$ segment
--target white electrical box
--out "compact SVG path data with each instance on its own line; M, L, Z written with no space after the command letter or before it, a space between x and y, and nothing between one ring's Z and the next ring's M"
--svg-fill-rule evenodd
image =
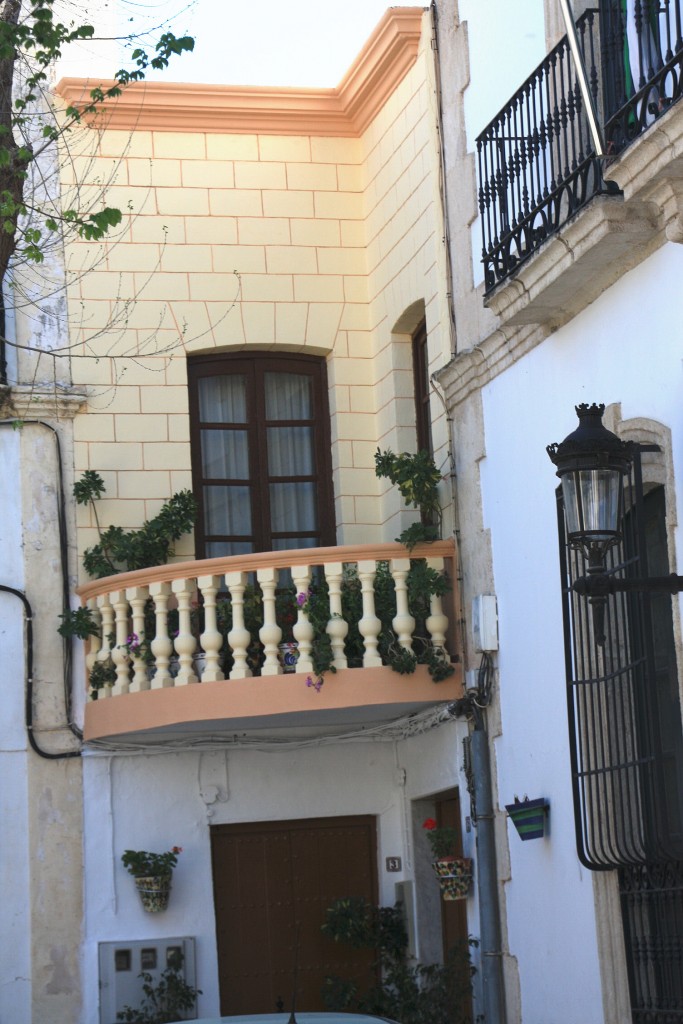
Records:
M475 651L480 653L498 651L498 635L497 604L495 595L478 595L472 601L472 624L474 647Z
M195 940L191 937L172 937L146 940L105 942L99 944L100 1024L116 1024L118 1015L126 1005L138 1010L144 998L142 972L151 975L153 987L157 985L163 972L167 967L180 965L178 971L189 986L196 988L195 959ZM196 1019L196 1007L182 1015L182 1019Z

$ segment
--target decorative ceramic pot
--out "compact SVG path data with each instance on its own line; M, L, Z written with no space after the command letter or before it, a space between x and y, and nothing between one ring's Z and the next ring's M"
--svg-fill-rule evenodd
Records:
M444 900L450 901L466 899L469 893L472 880L472 861L468 858L441 858L431 864L437 876Z
M171 874L166 875L135 877L135 883L141 899L143 909L148 912L154 913L166 910L168 905L171 888Z
M278 645L280 661L284 673L291 673L296 672L299 653L297 641L285 642Z
M514 803L506 806L506 811L513 822L522 841L544 837L548 807L547 801L543 798L530 800L526 799L520 802L517 798Z

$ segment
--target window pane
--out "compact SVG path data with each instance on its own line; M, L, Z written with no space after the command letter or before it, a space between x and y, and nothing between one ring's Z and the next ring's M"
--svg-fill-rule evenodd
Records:
M314 474L313 461L312 428L291 426L267 428L268 472L270 476L308 476Z
M249 479L248 450L248 436L246 431L238 430L217 430L201 430L202 469L204 477L224 479Z
M211 541L206 544L206 557L209 558L248 554L253 551L253 546L251 542L247 541Z
M316 537L301 537L294 536L283 538L277 538L273 540L273 551L294 550L301 548L311 548L319 546L318 541ZM284 584L280 583L281 587Z
M271 420L299 420L312 418L311 383L309 376L303 375L265 372L264 377L264 384L266 419Z
M238 374L214 377L203 377L198 380L200 418L201 422L247 423L246 408L246 385L245 376Z
M204 487L204 520L205 530L208 535L250 535L252 531L251 524L250 493L248 486L209 485Z
M317 529L317 523L315 503L315 485L311 483L302 483L279 483L270 485L271 529L273 533L293 533L313 531Z

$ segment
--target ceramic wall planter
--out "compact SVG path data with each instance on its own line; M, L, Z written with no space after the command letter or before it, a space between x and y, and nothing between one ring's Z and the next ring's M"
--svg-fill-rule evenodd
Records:
M298 644L295 640L294 642L283 642L278 646L280 661L284 673L291 673L296 672L299 653Z
M433 862L432 866L438 879L442 894L442 898L447 901L466 899L470 890L472 879L472 861L468 858L442 858Z
M534 839L543 838L546 830L548 807L547 801L543 798L531 800L527 799L520 801L516 798L514 803L506 806L506 810L520 837L523 841Z
M161 912L167 909L171 888L171 875L135 877L135 882L144 910L151 913Z

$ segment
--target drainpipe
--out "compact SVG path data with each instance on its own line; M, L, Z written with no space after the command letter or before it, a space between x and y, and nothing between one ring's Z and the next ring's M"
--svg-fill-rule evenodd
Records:
M479 905L479 942L481 965L481 988L483 1012L477 1019L489 1024L506 1024L503 974L501 926L495 836L495 819L492 794L493 790L490 759L489 740L485 722L485 709L490 704L492 667L490 653L483 652L476 686L469 688L464 696L449 706L451 717L467 718L474 725L466 742L469 750L468 788L473 804L473 819L476 824L476 875Z
M476 850L477 882L479 905L481 966L484 1019L487 1024L503 1024L505 1017L500 918L492 793L492 784L488 736L481 711L476 709L474 729L470 735L470 749L476 811Z

